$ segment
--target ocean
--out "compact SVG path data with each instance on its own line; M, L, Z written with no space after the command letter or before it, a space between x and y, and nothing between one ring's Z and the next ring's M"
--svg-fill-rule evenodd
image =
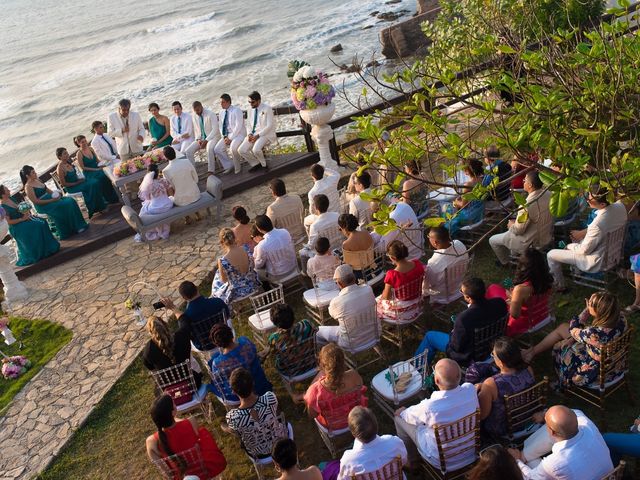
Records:
M341 73L331 60L349 64L355 54L366 60L381 49L378 38L379 31L389 24L371 16L372 11L391 12L403 9L415 11L416 0L403 0L397 4L387 4L388 0L251 0L245 1L223 0L151 0L135 2L117 0L101 3L85 0L3 0L0 24L0 66L0 147L4 153L0 166L0 181L12 187L18 186L18 171L25 163L42 171L56 162L55 149L61 146L73 149L72 138L80 133L90 137L90 124L95 120L105 120L121 98L131 98L134 110L148 119L147 104L158 102L164 115L171 115L171 102L178 100L188 112L194 99L218 111L220 94L229 93L236 104L247 109L247 94L254 90L260 91L265 102L275 106L288 100L287 63L294 59L304 60L331 73L335 85L356 96L361 88L353 74ZM346 112L352 109L346 100L336 97L338 112ZM338 42L345 48L341 54L330 54L329 49Z

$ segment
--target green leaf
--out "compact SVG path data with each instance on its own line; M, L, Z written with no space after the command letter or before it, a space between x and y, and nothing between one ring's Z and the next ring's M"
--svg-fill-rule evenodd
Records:
M445 220L441 217L429 217L431 218L426 218L423 223L427 227L435 227L439 226L444 223Z
M526 198L522 193L515 191L513 192L514 198L514 199L517 205L522 207L526 206Z
M596 136L600 134L600 130L587 129L581 128L577 128L573 130L577 135L588 136Z
M549 206L550 212L555 218L559 218L564 216L567 212L570 200L569 195L565 192L553 192L551 197Z
M516 50L511 47L511 46L503 44L498 46L498 51L504 54L513 54L517 53Z
M551 185L552 184L557 180L556 176L547 171L540 171L539 173L539 177L542 182L547 186Z

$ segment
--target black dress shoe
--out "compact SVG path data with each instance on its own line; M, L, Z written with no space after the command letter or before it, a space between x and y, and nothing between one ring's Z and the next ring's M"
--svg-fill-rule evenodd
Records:
M263 168L262 165L258 164L249 169L248 172L254 172L258 170Z

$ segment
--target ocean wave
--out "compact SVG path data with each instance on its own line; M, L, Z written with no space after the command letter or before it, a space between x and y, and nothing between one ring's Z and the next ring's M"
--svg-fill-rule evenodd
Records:
M233 28L221 34L218 38L221 39L227 39L232 37L239 36L243 35L247 33L253 33L262 28L264 24L253 24L249 25L244 25Z
M185 28L212 20L216 16L216 11L197 17L189 19L183 19L167 24L157 27L151 28L147 28L146 31L148 33L165 33L171 31Z

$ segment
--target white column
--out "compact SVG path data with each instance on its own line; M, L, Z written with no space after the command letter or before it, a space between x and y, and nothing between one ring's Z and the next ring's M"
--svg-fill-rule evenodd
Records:
M3 309L6 309L13 302L25 299L28 295L27 287L16 277L11 261L13 254L12 249L6 245L0 245L0 279L4 287L4 292L5 302L3 302ZM5 237L8 232L8 225L6 219L0 220L0 239Z

